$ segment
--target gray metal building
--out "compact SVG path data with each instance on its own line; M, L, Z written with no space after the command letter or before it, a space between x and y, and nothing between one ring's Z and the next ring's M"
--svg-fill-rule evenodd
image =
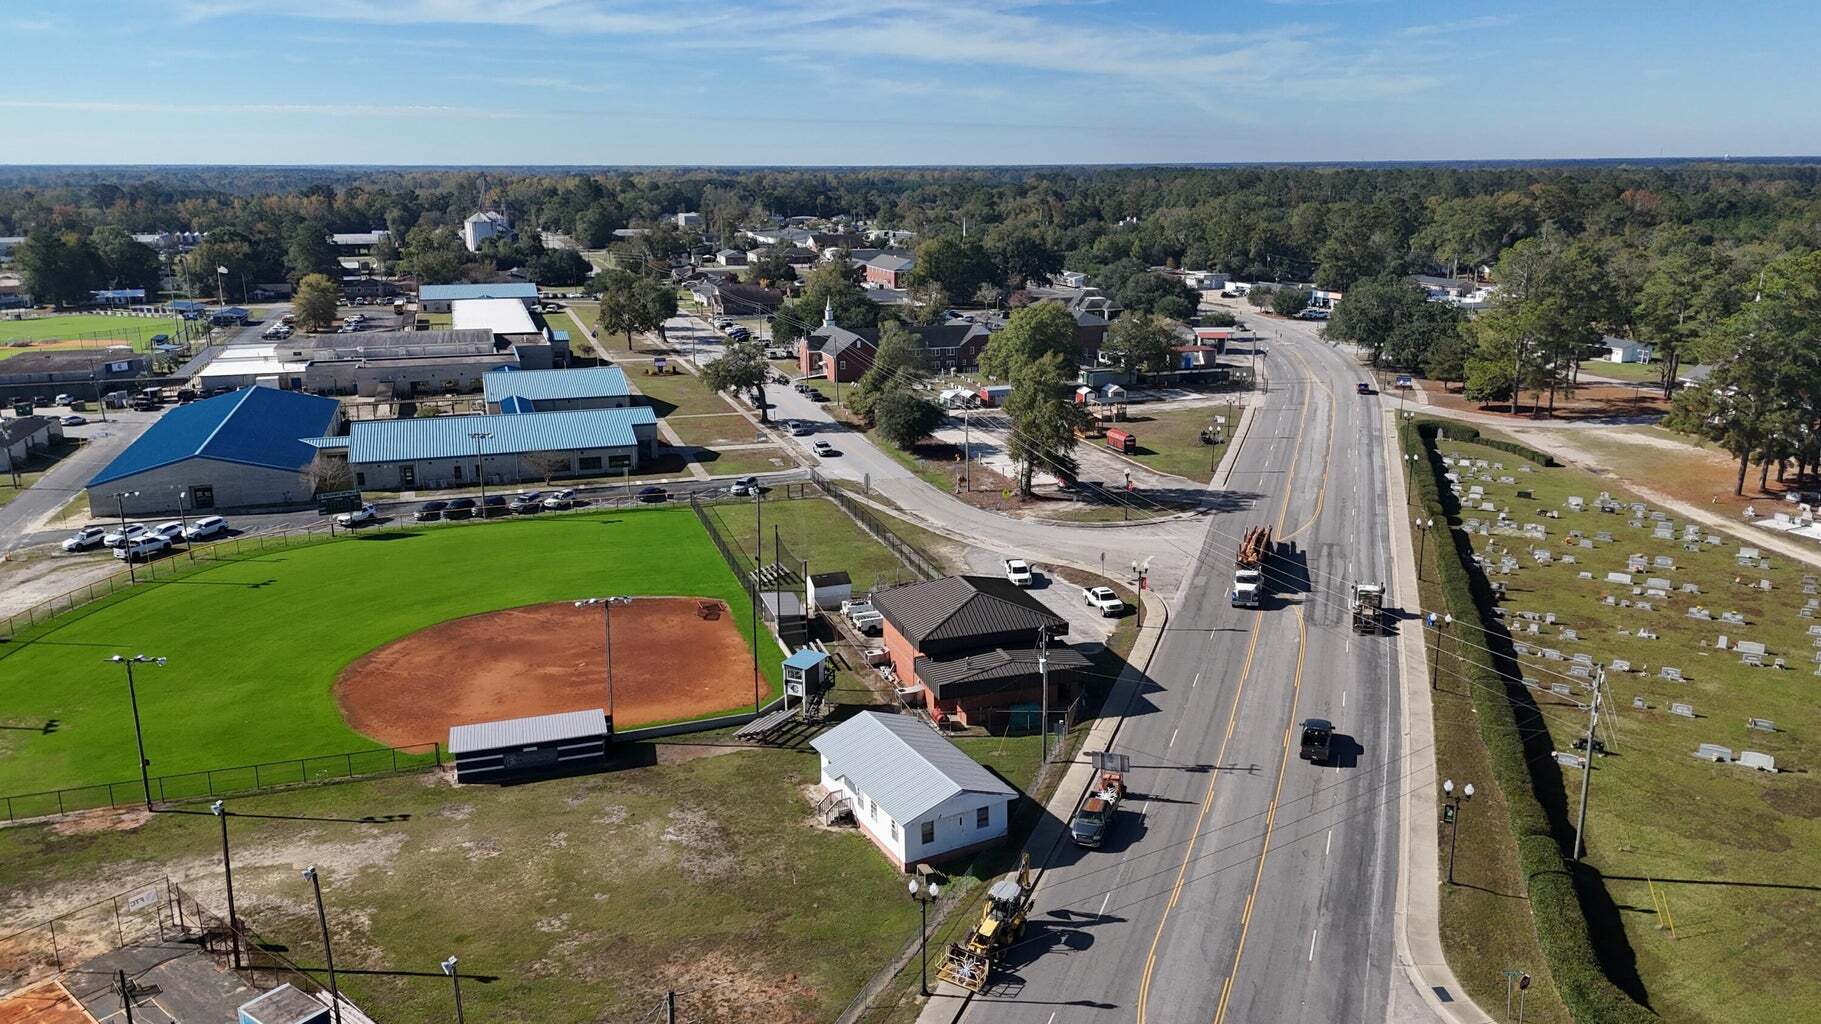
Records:
M457 782L469 784L520 781L528 777L562 774L596 768L605 763L611 735L611 722L603 709L586 710L456 726L449 731L448 749L454 760Z

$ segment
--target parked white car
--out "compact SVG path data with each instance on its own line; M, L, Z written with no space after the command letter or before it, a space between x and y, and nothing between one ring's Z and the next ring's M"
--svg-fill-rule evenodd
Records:
M147 527L138 523L129 523L118 528L109 530L103 537L103 543L110 548L118 548L123 544L140 538L149 532Z
M1083 588L1082 595L1088 605L1100 611L1103 616L1114 616L1123 612L1125 607L1123 601L1110 587L1101 587Z
M178 520L161 523L151 529L151 533L164 539L173 544L183 539L185 534L185 524Z
M363 523L372 521L377 518L377 510L375 506L369 503L351 512L338 514L335 518L335 523L341 526L348 527Z
M548 510L560 510L572 508L575 504L576 498L576 492L572 489L562 489L556 491L543 499L543 507Z
M170 542L164 538L153 534L147 533L115 549L114 556L122 560L143 560L148 559L170 548Z
M98 544L102 544L107 533L105 527L95 526L87 526L80 529L62 542L62 549L69 552L81 551Z
M190 541L205 539L226 532L229 527L228 521L220 516L206 516L190 524L184 535Z
M1005 559L1004 564L1007 580L1020 587L1030 587L1033 581L1033 571L1029 563L1021 559Z

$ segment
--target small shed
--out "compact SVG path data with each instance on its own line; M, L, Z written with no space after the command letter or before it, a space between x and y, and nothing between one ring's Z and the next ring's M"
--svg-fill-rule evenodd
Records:
M807 642L808 632L804 598L794 591L765 591L758 596L767 616L772 622L779 639L788 644L797 645Z
M482 783L520 781L530 777L564 774L605 764L612 725L603 709L595 709L455 726L451 728L447 747L454 760L458 783Z
M287 983L268 991L238 1008L238 1024L327 1024L331 1017L330 1006Z
M798 650L783 661L783 673L786 698L792 697L805 699L827 689L832 684L832 667L827 653L806 647Z
M810 574L807 580L807 602L810 615L826 610L838 610L843 602L852 598L852 585L850 575L844 570L824 573Z
M982 406L989 407L996 407L1002 404L1010 395L1012 390L1009 385L988 385L980 388L978 394Z

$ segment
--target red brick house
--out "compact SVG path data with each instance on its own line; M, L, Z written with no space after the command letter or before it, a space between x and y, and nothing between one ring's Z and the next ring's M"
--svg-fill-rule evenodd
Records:
M833 324L831 308L825 308L823 324L799 340L797 354L800 372L806 376L822 376L828 380L849 383L855 382L872 367L880 331L875 328L851 330ZM924 367L933 372L951 372L974 368L991 334L988 329L976 323L961 323L905 327L924 351Z
M866 282L879 287L894 289L903 289L909 286L909 277L914 269L914 257L903 253L886 251L879 254L866 264Z
M1089 662L1083 655L1058 640L1066 634L1067 622L1010 582L992 577L957 575L889 588L874 594L873 603L884 619L884 643L901 687L922 687L925 709L939 721L947 717L962 724L989 727L1008 721L993 711L1040 701L1039 636L1046 633L1052 707L1063 707Z

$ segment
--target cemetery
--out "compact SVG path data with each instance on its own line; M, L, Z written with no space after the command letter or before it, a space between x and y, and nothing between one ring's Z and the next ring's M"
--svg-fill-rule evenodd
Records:
M1821 886L1811 884L1821 873L1821 569L1756 547L1747 528L1724 533L1640 503L1614 479L1563 467L1545 467L1493 446L1447 439L1445 426L1435 446L1459 510L1455 523L1496 598L1494 627L1508 633L1528 689L1545 720L1560 768L1569 820L1580 798L1583 758L1592 757L1585 862L1600 872L1653 1007L1667 1019L1713 1019L1728 1006L1747 1019L1772 1019L1784 1006L1821 1004L1821 985L1810 974L1772 999L1769 981L1804 974L1799 964L1821 939ZM1666 890L1679 931L1672 935L1657 908ZM1585 738L1596 693L1601 707L1593 744ZM1447 640L1441 649L1440 685L1449 683ZM1741 962L1740 944L1748 934L1753 956Z

